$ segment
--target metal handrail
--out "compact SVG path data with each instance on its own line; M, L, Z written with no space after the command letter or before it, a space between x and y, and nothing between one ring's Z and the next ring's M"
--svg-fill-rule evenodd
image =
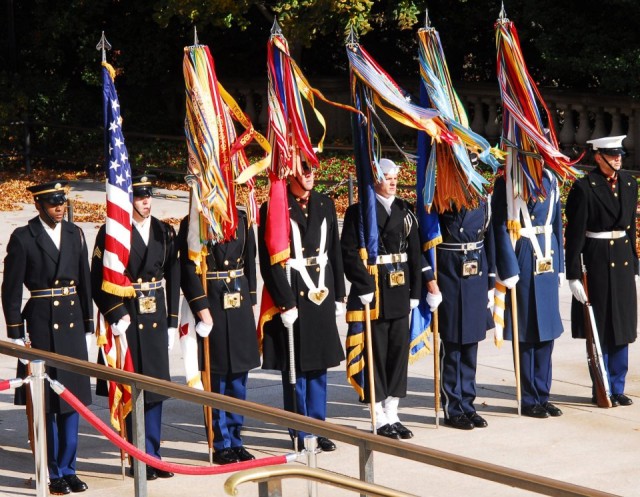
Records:
M310 480L355 492L360 492L370 497L416 497L415 495L402 492L379 485L366 482L350 477L320 469L294 465L284 466L267 466L245 470L234 473L225 481L224 488L228 495L237 495L238 491L237 487L243 483L252 482L258 483L274 479L283 479L300 477L306 480Z
M271 407L218 394L138 374L119 370L46 351L18 346L10 342L0 340L0 353L29 360L42 359L49 365L72 372L132 386L170 397L241 414L251 418L330 438L358 447L361 461L374 451L418 462L541 494L560 497L611 497L615 495L597 490L466 457L379 436L347 427L317 420Z

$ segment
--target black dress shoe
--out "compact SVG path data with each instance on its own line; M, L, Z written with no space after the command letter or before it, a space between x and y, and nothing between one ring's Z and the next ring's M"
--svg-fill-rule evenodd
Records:
M563 414L562 410L553 404L549 402L546 402L542 404L542 406L547 412L551 417L558 417L563 415Z
M544 418L548 418L549 414L545 408L541 404L536 404L532 406L523 406L521 410L521 414L525 416L542 419Z
M172 472L159 469L155 469L155 471L157 475L158 478L164 478L162 479L172 478L174 475L174 473Z
M389 424L386 424L376 430L377 434L381 436L397 440L401 438L399 434L393 426Z
M633 403L632 399L622 393L620 394L614 394L610 397L613 404L614 400L619 404L617 405L625 406L629 406L633 404Z
M236 463L240 461L234 449L230 448L224 448L224 449L217 451L213 454L213 462L222 465Z
M88 488L87 484L81 480L75 475L68 475L63 477L72 492L77 493L86 491Z
M469 420L474 426L476 428L484 428L488 426L488 424L486 420L476 412L471 412L473 413L466 413L466 416Z
M457 429L466 430L472 430L474 427L474 425L465 414L459 415L447 418L446 417L444 421L445 425L450 426Z
M235 453L235 454L239 461L245 461L254 460L256 456L254 456L250 453L242 446L240 446L232 448Z
M146 466L146 477L147 481L152 481L157 479L158 478L158 474L154 468L150 466ZM130 477L134 477L134 470L133 466L131 466L128 471L128 473Z
M52 495L65 495L71 493L71 490L68 484L64 478L57 478L55 479L51 479L49 485L49 493Z
M413 438L414 435L412 431L407 428L399 422L395 422L392 426L396 431L402 440L403 439L409 439Z
M614 397L613 395L610 397L611 407L616 407L620 405L618 401L614 399ZM591 403L597 405L598 402L597 401L596 397L592 397L591 399Z
M333 442L329 439L328 438L319 436L318 438L317 436L317 443L319 448L324 452L329 452L334 451L336 450L336 446L334 442Z

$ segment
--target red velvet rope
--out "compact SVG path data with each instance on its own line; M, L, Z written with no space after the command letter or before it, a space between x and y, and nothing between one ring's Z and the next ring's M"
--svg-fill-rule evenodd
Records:
M101 420L81 402L66 388L62 386L63 390L58 395L75 409L79 414L97 430L105 436L114 444L132 456L148 465L161 470L188 475L210 475L221 474L270 465L284 464L288 462L286 455L274 456L248 461L219 466L192 466L165 462L150 456L122 438Z

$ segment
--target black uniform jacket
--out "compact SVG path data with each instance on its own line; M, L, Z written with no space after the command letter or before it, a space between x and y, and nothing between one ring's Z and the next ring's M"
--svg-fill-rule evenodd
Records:
M211 365L212 373L222 375L247 372L260 365L256 328L252 305L256 304L256 251L254 230L248 226L246 213L239 211L236 238L227 242L210 246L206 260L207 272L225 272L243 268L243 276L231 279L207 279L207 293L203 290L201 274L197 274L195 263L189 259L187 242L188 216L182 220L178 236L181 268L181 287L192 312L196 318L199 311L208 308L212 314L214 325L209 337ZM231 292L241 292L240 308L223 309L224 294ZM202 351L203 339L198 336L199 351ZM201 353L201 371L203 366Z
M376 292L376 296L371 304L372 310L376 305L376 298L380 298L378 319L395 319L408 316L410 309L410 299L419 299L421 295L422 276L421 271L422 261L417 221L408 202L396 196L389 216L380 202L376 202L376 209L379 239L378 255L407 253L407 262L388 264L378 264L378 293L376 290L374 277L370 275L360 256L359 236L360 224L359 204L354 204L347 209L344 222L341 241L346 276L351 283L351 288L348 308L362 308L358 296ZM389 283L389 272L399 270L404 271L405 285L391 287Z
M444 300L438 308L439 318L439 330L442 340L462 344L475 343L485 339L487 330L494 328L491 312L487 309L489 289L494 287L495 279L495 253L488 204L483 201L481 205L475 209L468 210L464 208L459 211L449 211L439 214L440 227L444 245L436 245L438 284ZM445 249L447 243L460 244L458 243L483 242L482 248L466 252L462 251ZM478 275L462 277L463 262L477 260L479 265Z
M568 279L581 279L580 254L583 254L588 276L588 290L601 340L608 334L614 337L616 345L632 343L636 340L637 310L635 276L638 272L638 256L636 252L636 214L638 186L635 178L623 171L619 172L616 196L602 173L597 169L574 183L567 200L566 209L567 220L566 235L566 273ZM584 338L583 306L575 298L572 303L572 335L576 338ZM626 231L626 236L615 239L598 239L585 237L585 231L602 232L615 230Z
M267 220L267 202L261 206L260 217L262 221L258 233L260 268L264 283L276 306L281 310L298 307L299 318L294 325L296 367L302 372L326 369L337 365L345 358L338 333L335 315L335 301L342 302L346 294L342 258L340 251L338 224L334 203L330 198L322 194L312 191L307 205L308 217L304 213L293 195L288 194L289 214L291 219L297 222L300 229L303 258L319 256L320 233L323 220L327 223L326 249L328 260L325 271L325 284L330 292L320 306L309 300L307 287L297 270L291 270L291 283L288 282L285 268L281 263L271 264L264 238ZM287 332L278 314L265 325L263 343L263 369L288 370L288 352ZM307 270L314 284L318 284L319 266L311 265ZM290 242L291 256L295 258L294 242Z
M126 272L132 282L155 282L165 280L164 288L142 292L138 291L138 296L156 297L156 309L155 313L142 314L138 312L138 299L117 296L106 292L101 289L103 278L103 260L105 237L105 225L101 227L97 236L92 261L91 275L94 300L99 310L110 324L114 324L127 314L131 317L131 324L128 328L126 334L135 372L170 381L168 347L168 327L178 327L179 290L180 278L175 230L168 224L151 217L151 225L148 246L144 242L137 229L133 226L130 256ZM164 397L150 392L145 392L145 402L150 403L165 399ZM101 395L106 394L104 382L98 381L96 392Z
M88 359L85 334L93 332L91 291L87 248L82 230L73 224L62 220L60 250L57 249L38 217L30 220L27 226L17 228L11 235L4 264L4 276L2 286L2 302L9 338L25 338L24 320L33 347L84 360ZM89 377L47 367L47 373L67 387L86 405L92 404ZM29 291L76 286L74 295L30 298L22 311L23 284ZM46 387L45 392L47 413L65 413L73 410ZM24 404L24 390L16 390L16 403ZM18 363L18 376L25 376L25 366Z

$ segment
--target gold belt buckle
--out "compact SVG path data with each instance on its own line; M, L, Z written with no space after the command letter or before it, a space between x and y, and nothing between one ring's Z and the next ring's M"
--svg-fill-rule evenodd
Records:
M479 263L477 259L467 260L463 261L462 265L461 276L464 277L475 276L479 274Z
M553 272L553 260L550 256L546 258L536 259L535 274L541 274L546 273Z
M156 312L156 297L150 296L146 296L137 298L138 304L138 309L140 314L151 314Z
M141 284L140 282L140 287L141 291L149 291L150 287L149 289L150 285L149 282L142 282Z
M405 275L403 270L397 270L388 273L388 281L391 288L405 285Z
M241 302L241 296L240 292L228 292L223 294L223 309L235 309L240 308Z
M61 291L62 291L62 295L65 296L69 295L70 292L69 287L63 287Z

